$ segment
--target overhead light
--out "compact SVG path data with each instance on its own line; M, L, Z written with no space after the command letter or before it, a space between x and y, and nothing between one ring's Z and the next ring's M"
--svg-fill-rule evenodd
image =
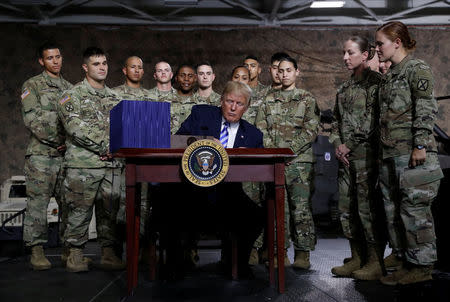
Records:
M345 1L313 1L310 7L313 8L336 8L343 7L345 3Z

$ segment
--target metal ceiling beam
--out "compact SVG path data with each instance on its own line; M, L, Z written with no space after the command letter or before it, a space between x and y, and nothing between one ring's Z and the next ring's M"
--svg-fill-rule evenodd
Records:
M220 1L235 7L240 7L246 10L254 15L258 17L262 20L266 21L266 17L262 14L256 10L239 1L227 0L220 0Z
M111 2L117 5L130 11L135 13L145 19L151 20L154 21L159 21L159 19L140 10L133 7L129 5L127 5L115 0L111 1Z
M0 3L0 7L1 7L11 10L22 13L24 12L23 10L16 7L12 5L8 4Z
M269 16L269 21L273 21L277 17L277 13L279 9L281 4L281 0L275 0L273 4L272 10Z
M400 12L387 17L382 20L383 21L388 21L394 19L398 19L396 18L402 17L413 12L415 12L431 6L436 3L440 2L444 2L441 0L436 0L438 1L433 1L428 3L421 6L411 8Z
M66 1L48 13L49 16L53 16L57 14L58 12L67 7L73 5L81 5L91 1L93 0L68 0Z
M167 14L164 18L167 18L175 15L187 9L189 7L180 7L182 8L178 8ZM198 0L198 4L202 2L204 0ZM198 8L198 5L197 6Z
M313 1L309 1L304 4L292 9L287 11L287 12L280 14L278 14L278 19L283 19L291 15L306 9L308 9Z
M373 10L369 8L363 3L359 0L355 0L353 1L357 4L364 10L373 18L377 21L377 22L382 23L382 20L375 14Z

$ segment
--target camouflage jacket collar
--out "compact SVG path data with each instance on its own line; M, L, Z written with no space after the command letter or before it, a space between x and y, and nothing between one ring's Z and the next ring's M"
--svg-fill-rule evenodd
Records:
M90 94L98 96L102 98L113 95L114 97L115 95L115 93L109 88L108 88L105 84L104 89L97 89L93 88L87 80L86 78L82 81L82 85L84 85L87 89Z
M171 89L167 91L162 91L157 88L157 87L154 87L154 88L157 93L158 98L162 96L165 96L169 94L177 94L177 92L175 88L173 87L169 88Z
M123 87L126 92L138 92L144 89L145 88L141 87L136 88L128 86L125 82L124 84L121 85L116 88L121 88Z
M285 102L290 101L293 97L295 95L299 93L300 91L299 89L295 87L294 89L290 90L285 90L279 89L281 90L275 90L275 97L276 95L275 101Z
M353 74L351 78L353 83L359 83L365 80L368 76L371 70L368 67L364 69L361 74L357 75Z
M413 59L411 55L407 55L401 62L396 65L392 66L390 70L390 73L393 74L398 74L402 73L402 71L409 61Z
M61 87L64 81L65 81L61 75L57 78L54 78L49 75L45 70L44 72L43 70L42 75L46 82L48 86L53 87Z

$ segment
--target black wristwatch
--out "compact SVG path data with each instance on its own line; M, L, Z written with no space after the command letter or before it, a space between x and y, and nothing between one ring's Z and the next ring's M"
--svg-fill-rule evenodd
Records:
M421 150L425 148L426 150L425 146L421 145L416 145L415 148L418 148L416 149Z

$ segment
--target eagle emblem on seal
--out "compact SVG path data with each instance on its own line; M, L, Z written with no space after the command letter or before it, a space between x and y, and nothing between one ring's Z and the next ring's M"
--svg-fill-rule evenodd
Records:
M215 169L217 168L217 164L214 164L214 160L215 156L212 152L207 151L203 151L196 154L196 156L197 162L200 168L201 175L202 174L206 176L212 174Z

